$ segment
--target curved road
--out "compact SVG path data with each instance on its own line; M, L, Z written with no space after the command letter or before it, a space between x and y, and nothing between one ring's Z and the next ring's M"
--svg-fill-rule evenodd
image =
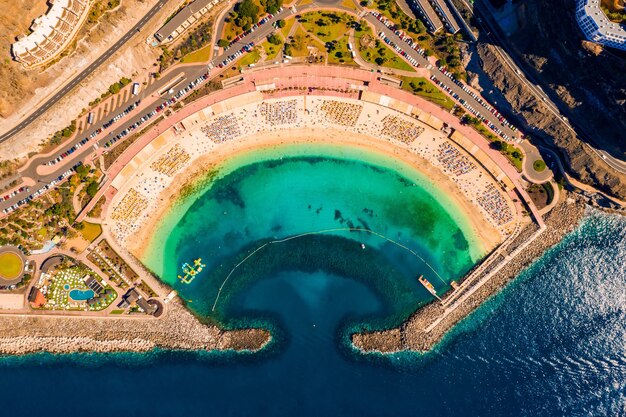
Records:
M584 143L611 168L621 173L626 173L626 162L613 156L608 152L599 148L594 148L595 143L590 135L586 132L585 128L571 120L564 118L563 112L570 112L566 105L562 105L563 113L556 103L561 103L560 98L555 101L539 86L540 84L529 71L520 71L526 65L517 63L514 54L511 54L506 51L507 44L502 38L499 32L499 25L494 21L489 9L487 2L481 0L474 2L475 6L473 7L469 4L467 0L461 0L469 11L477 17L478 25L484 29L483 33L495 48L496 52L515 73L516 78L538 98L542 101L545 107L552 113L561 120L562 124L574 135L582 137ZM480 6L485 8L488 10L481 10Z
M136 32L139 32L145 25L167 2L167 0L159 0L147 14L138 22L121 38L99 57L86 68L64 85L62 89L40 106L24 120L14 127L0 136L0 143L10 138L21 130L25 128L60 100L64 96L75 87L104 62L122 47L122 45L132 38Z
M31 178L36 185L31 186L28 194L21 193L6 201L0 201L0 210L12 205L47 185L72 166L78 161L84 160L93 153L95 144L101 147L112 137L136 122L144 115L173 96L168 93L159 96L158 92L182 75L184 79L173 89L178 90L207 72L207 64L215 66L248 43L253 41L257 42L270 34L273 30L272 23L279 19L283 19L295 14L290 8L286 8L266 23L250 34L207 63L188 65L177 65L160 78L150 85L142 89L138 96L131 96L115 110L69 142L58 148L48 156L39 156L30 161L28 165L20 174L22 178ZM142 99L141 105L124 118L83 146L61 162L52 166L43 165L99 128L112 117L138 99ZM428 68L444 84L457 93L476 108L481 108L475 99L437 69L432 67L424 57L412 49L407 47L404 51L419 62L423 68ZM363 17L376 28L377 33L381 31L398 45L406 45L393 32L371 15L367 14ZM487 110L484 116L495 124L499 124L498 119ZM503 130L512 137L516 135L509 128L502 126ZM317 7L314 3L300 8L302 10ZM545 178L537 178L538 182L544 182ZM529 143L523 141L530 148L535 148ZM550 171L546 170L541 176L545 175Z

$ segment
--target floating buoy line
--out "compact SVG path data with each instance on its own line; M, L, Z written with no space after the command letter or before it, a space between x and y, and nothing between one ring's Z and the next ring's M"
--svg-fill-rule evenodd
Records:
M236 265L231 270L222 283L219 288L212 309L214 312L224 287L236 270L253 256L267 246L286 242L306 236L331 233L336 232L365 232L385 240L409 252L417 258L431 270L444 285L449 285L441 276L426 260L413 250L402 244L388 237L369 229L359 228L333 228L299 234L281 239L269 241L255 249ZM364 245L362 243L360 247L364 249Z

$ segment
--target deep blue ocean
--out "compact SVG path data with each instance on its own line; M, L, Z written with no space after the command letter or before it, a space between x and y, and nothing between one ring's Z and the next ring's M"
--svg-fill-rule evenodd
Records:
M334 329L345 313L365 312L380 307L369 289L346 279L308 279L305 289L292 283L307 277L282 275L253 287L245 296L250 306L277 313L287 334L283 347L260 355L240 354L189 354L157 352L146 355L131 354L54 356L45 354L3 359L0 371L3 416L26 415L67 416L80 415L171 416L184 415L235 416L257 415L312 416L332 415L361 416L626 416L626 219L595 213L575 232L550 251L500 293L452 331L436 351L426 355L400 354L387 357L361 356L348 351L340 341L335 340ZM313 306L306 301L314 294L321 302ZM275 291L272 300L263 296L266 291ZM338 300L334 298L337 293L351 294Z
M262 279L251 279L230 287L229 294L220 300L218 318L259 318L270 325L276 342L260 353L190 353L157 351L146 354L41 354L0 359L1 416L35 415L50 416L303 416L626 416L626 219L591 211L581 226L454 329L435 350L427 354L363 355L353 351L346 337L354 324L396 315L396 319L429 297L415 282L414 273L426 266L370 236L356 235L314 236L265 253L251 264L248 272L266 274ZM368 223L378 229L386 227L376 214L401 211L393 192L409 193L398 177L396 186L388 186L364 212L355 205L336 210L341 201L301 207L301 217L283 215L281 221L307 231L321 221L325 226L364 214L370 215ZM445 258L428 252L435 227L407 230L397 215L384 232L418 248L438 269L453 277L468 268L468 242L461 238L434 241L458 263L444 264ZM178 285L181 296L197 298L189 305L200 314L209 314L216 293L210 273L187 287ZM237 208L250 209L257 193L215 188L213 198L233 207L215 212L231 217ZM196 257L188 247L199 246L193 234L173 233L177 243L170 251ZM288 268L279 272L268 267L289 260L297 266L303 253L325 268ZM364 270L373 273L379 264L391 273L373 282L363 272L347 278L340 271ZM256 245L263 234L260 224L280 232L260 215L256 230L246 230L245 237ZM211 221L212 202L204 200L189 210L202 213ZM443 212L436 212L428 222L455 226ZM240 235L230 237L229 244L235 252L250 249L240 245ZM227 271L235 260L224 253L216 268L223 262ZM331 267L343 258L356 262L343 269ZM221 220L219 232L231 236L231 227ZM237 190L246 190L248 182L242 176ZM321 165L295 161L309 170ZM413 267L408 273L398 266L408 262ZM436 204L423 195L423 206ZM390 299L399 300L396 309L390 307ZM367 242L367 249L362 249L358 242ZM391 175L383 170L375 175ZM394 184L389 176L384 184Z

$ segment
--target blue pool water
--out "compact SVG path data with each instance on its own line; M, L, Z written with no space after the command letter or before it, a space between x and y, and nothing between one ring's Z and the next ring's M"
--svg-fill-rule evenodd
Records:
M83 301L88 300L94 297L95 293L91 290L79 290L75 289L71 291L70 290L69 297L74 300L79 301Z
M69 284L66 284L63 286L64 290L68 291L70 288Z

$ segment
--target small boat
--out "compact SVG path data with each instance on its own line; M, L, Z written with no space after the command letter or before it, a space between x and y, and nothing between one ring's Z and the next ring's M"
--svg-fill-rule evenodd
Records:
M365 249L366 248L365 244L361 243L360 247L361 245L361 249Z
M418 280L427 290L430 293L440 301L442 301L440 297L438 296L434 287L428 280L421 275L418 279Z

